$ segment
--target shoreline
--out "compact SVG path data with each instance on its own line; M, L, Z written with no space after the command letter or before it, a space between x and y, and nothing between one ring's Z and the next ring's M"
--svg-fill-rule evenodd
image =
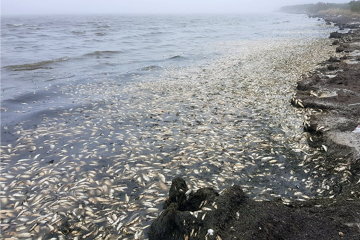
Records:
M298 82L296 95L290 103L295 107L307 109L307 118L304 122L304 131L309 132L308 143L310 147L320 149L323 153L314 164L314 172L318 168L325 168L329 175L334 195L327 197L301 201L287 202L280 198L264 202L258 202L247 198L240 186L234 186L223 190L220 194L209 188L201 189L194 193L187 189L185 181L179 178L174 179L169 194L170 198L164 204L164 211L153 223L149 231L149 239L259 239L356 239L360 233L359 213L355 210L360 208L360 134L352 132L360 123L360 88L359 84L360 74L360 25L356 20L345 17L329 16L313 16L314 17L324 18L327 23L331 22L338 25L340 29L350 27L352 32L343 34L332 33L330 38L334 38L334 42L336 46L337 57L332 57L327 61L320 63L321 67L317 69L309 76Z
M332 57L328 60L322 63L320 68L315 71L311 76L298 82L297 93L292 102L292 106L310 109L308 118L304 123L304 130L310 134L308 142L311 147L320 148L324 151L324 161L328 162L327 166L331 172L349 176L344 179L339 179L340 183L349 183L339 190L338 194L347 194L354 195L355 198L359 198L359 194L355 195L350 192L359 192L360 170L360 134L353 132L360 124L360 87L359 83L360 75L360 19L351 19L347 17L321 16L327 22L332 22L341 28L345 26L352 26L352 29L347 33L342 34L337 32L331 33L329 37L334 40L333 45L337 45L336 50L338 57Z

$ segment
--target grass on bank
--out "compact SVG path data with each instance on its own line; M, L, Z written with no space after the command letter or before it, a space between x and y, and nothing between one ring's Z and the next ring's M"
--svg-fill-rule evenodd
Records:
M334 9L322 10L318 12L319 14L330 15L334 15L334 16L338 15L345 16L347 17L360 19L360 12L354 12L350 10L346 9L341 9L338 8Z

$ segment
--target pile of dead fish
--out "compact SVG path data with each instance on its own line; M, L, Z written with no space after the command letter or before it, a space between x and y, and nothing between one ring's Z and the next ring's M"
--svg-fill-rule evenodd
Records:
M227 42L215 46L223 52L223 58L209 61L208 65L165 70L162 76L146 76L124 86L106 76L98 77L89 76L89 84L63 86L58 90L74 102L74 107L51 107L52 115L42 114L36 127L28 128L25 121L12 126L2 126L3 131L9 131L16 136L16 141L1 145L1 234L3 238L66 239L143 239L153 219L159 215L173 177L182 176L189 184L189 189L208 187L220 190L235 184L241 185L247 195L256 200L264 200L281 196L285 203L292 199L305 200L312 197L332 194L329 182L321 168L312 169L309 164L318 161L317 150L309 149L302 126L306 112L292 107L289 103L295 92L296 83L305 74L314 69L318 63L327 59L334 51L327 40L301 39L270 40ZM23 107L32 107L30 102Z

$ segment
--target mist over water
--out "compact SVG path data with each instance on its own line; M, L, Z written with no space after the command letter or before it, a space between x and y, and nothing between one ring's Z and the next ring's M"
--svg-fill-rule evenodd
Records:
M221 190L234 184L240 184L249 197L258 200L266 200L276 197L305 200L316 196L331 195L330 183L322 182L322 170L309 171L318 156L316 150L308 148L301 124L306 112L292 108L289 101L295 92L296 82L320 62L325 60L333 50L327 37L334 28L304 15L273 14L160 16L132 15L104 15L40 17L7 17L2 19L1 143L2 159L2 206L8 210L8 235L14 225L36 223L33 228L21 228L17 233L47 237L60 236L54 229L62 229L64 223L85 224L83 229L66 237L97 234L146 236L146 228L159 213L173 178L179 176L184 177L192 189L211 187ZM24 209L28 215L16 218Z
M157 0L150 1L146 0L120 1L109 0L95 1L90 2L85 0L55 0L51 1L37 0L28 1L24 0L2 0L2 14L8 15L13 14L46 14L50 15L59 14L93 14L97 13L108 14L114 13L119 14L202 14L220 13L225 14L237 13L235 14L261 12L272 12L277 10L286 5L291 5L311 3L317 4L318 0L274 0L270 1L264 0L248 0L236 1L232 0L212 1L198 0L194 1L190 0L175 0L173 1ZM325 2L340 3L348 3L350 0L328 0Z

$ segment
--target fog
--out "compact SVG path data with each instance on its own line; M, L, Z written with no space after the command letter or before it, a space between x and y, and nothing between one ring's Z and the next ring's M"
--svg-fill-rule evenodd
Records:
M281 6L308 3L315 3L320 1L308 0L231 0L1 0L1 15L44 14L83 14L106 13L137 14L175 14L198 13L232 13L277 11ZM329 0L323 2L340 3L350 2L350 0Z

